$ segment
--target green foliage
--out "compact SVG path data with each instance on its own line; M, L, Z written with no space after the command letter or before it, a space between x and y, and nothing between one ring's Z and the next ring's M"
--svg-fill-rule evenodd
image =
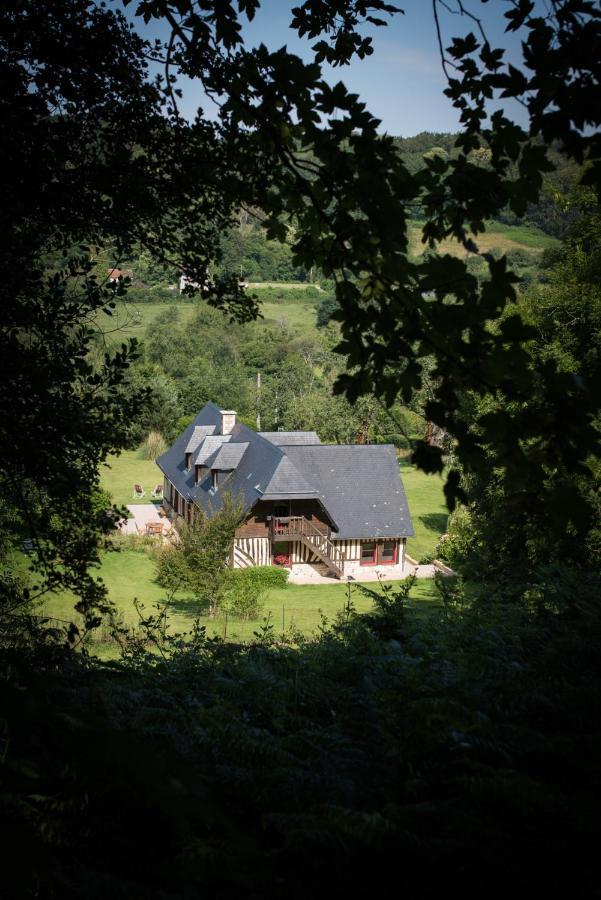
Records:
M269 583L252 576L248 577L245 570L231 570L226 577L226 583L221 609L236 618L245 619L257 619L262 612L265 605L266 595L266 589Z
M466 898L481 897L494 877L495 895L509 894L517 881L530 893L587 895L597 884L594 838L598 801L599 718L593 714L600 688L596 649L601 631L596 584L580 585L580 618L555 617L550 593L536 611L495 601L469 602L461 588L449 592L439 620L422 623L397 614L404 601L385 602L371 620L354 615L351 599L340 619L299 649L274 640L274 623L268 619L250 647L227 645L196 631L191 650L176 637L162 641L159 611L145 614L146 629L129 642L127 663L91 667L78 660L65 661L53 650L11 657L2 691L12 739L5 748L2 803L8 825L4 885L9 890L17 883L22 896L36 882L57 889L67 877L73 894L93 896L102 859L102 891L137 893L146 897L239 896L251 879L258 896L276 897L283 883L292 897L367 894L375 873L409 897L458 892ZM16 864L21 846L28 848L29 866Z
M200 507L195 507L192 523L176 522L178 536L174 544L159 553L157 561L157 581L169 591L170 596L183 587L190 589L198 604L198 610L207 609L212 617L217 616L227 583L235 530L242 518L242 503L225 491L215 500L219 504L209 517ZM249 604L246 594L243 603Z
M251 567L243 569L232 569L228 576L232 584L239 582L243 582L256 587L259 590L264 590L272 588L281 589L287 587L288 583L288 571L278 566L261 566L259 567Z
M339 309L339 305L334 297L326 297L321 300L317 309L317 327L323 327L328 324L334 315Z
M486 468L477 475L465 475L462 482L470 505L451 516L448 539L440 548L447 562L473 579L500 578L521 594L524 585L544 581L560 560L565 568L596 569L600 557L598 536L600 471L598 455L591 444L591 455L578 466L573 460L544 471L544 482L537 488L525 455L524 470L518 480L509 480L498 467L498 449L493 441L488 448ZM547 442L570 441L571 419L589 418L588 426L599 432L600 415L593 416L576 400L601 380L601 292L597 273L601 270L601 251L598 236L598 212L592 202L573 238L567 238L554 266L548 269L548 284L532 287L520 295L514 309L508 311L507 323L517 307L524 321L534 330L530 353L533 387L531 396L518 406L521 421L528 421L531 447L540 453ZM499 412L512 405L508 397L502 394L482 400L472 395L463 398L463 415L475 431L484 418L500 421ZM565 382L568 392L575 383L582 387L571 409L564 408L562 395L548 398L546 378L551 367ZM549 422L549 400L563 416L556 426ZM587 250L583 246L583 234L587 235Z

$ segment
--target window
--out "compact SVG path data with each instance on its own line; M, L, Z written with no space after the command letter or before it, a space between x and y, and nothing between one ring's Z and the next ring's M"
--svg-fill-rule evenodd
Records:
M215 491L218 487L218 471L216 470L212 470L211 475L212 473L212 486Z
M361 550L360 565L374 565L376 562L376 541L371 542L365 542L361 544Z
M384 541L382 546L381 561L384 564L395 564L397 560L397 541Z

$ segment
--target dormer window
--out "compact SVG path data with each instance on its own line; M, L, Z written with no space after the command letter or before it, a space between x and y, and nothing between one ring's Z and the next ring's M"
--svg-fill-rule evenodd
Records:
M191 467L192 452L186 452L185 455L185 466L188 471Z
M213 469L211 473L212 477L212 488L217 491L218 485L218 471Z

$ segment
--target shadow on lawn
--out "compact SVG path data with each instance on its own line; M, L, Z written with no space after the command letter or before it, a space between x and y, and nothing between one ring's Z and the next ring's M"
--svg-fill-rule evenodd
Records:
M419 519L424 525L426 529L441 534L445 532L447 527L448 515L447 513L433 513L420 516Z
M168 608L169 612L182 615L193 619L200 615L204 617L208 615L208 606L200 603L198 599L191 597L189 598L176 598L169 601Z

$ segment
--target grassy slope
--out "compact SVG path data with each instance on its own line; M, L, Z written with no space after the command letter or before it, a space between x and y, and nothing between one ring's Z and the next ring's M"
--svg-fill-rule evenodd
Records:
M270 614L277 634L293 625L307 635L318 629L323 614L330 620L343 608L347 600L347 587L341 584L304 586L289 585L285 588L272 590L268 593L261 618L252 621L226 620L224 615L213 621L204 615L200 617L201 624L205 625L209 634L225 635L230 640L249 640L262 622L262 617ZM154 580L155 564L148 554L140 550L125 549L105 555L98 573L105 583L124 623L134 625L138 620L134 599L144 604L145 613L152 612L154 605L164 600L164 593ZM170 620L172 632L188 630L196 617L198 608L193 598L183 593L176 597L171 607ZM74 598L66 593L46 600L39 613L67 622L80 618L73 611ZM419 581L411 594L416 610L431 608L431 604L438 601L436 590L432 581ZM352 601L360 613L372 608L371 600L361 595L357 588L353 587L351 595Z
M504 252L517 249L536 250L543 250L548 247L557 246L558 240L531 226L526 225L512 226L494 222L487 225L487 231L478 235L474 239L480 250L484 252L497 248ZM419 224L415 223L410 226L410 246L413 254L418 255L422 253L425 246L421 241L422 233ZM448 240L441 243L442 252L457 256L465 256L465 251L462 246L453 240Z
M147 552L130 548L104 554L98 574L105 582L111 599L127 624L137 623L134 599L141 601L148 611L164 598L164 592L154 580L155 564ZM319 626L322 614L331 619L343 607L347 597L347 588L340 584L329 585L289 586L285 589L272 589L267 596L264 614L270 613L277 632L293 624L308 635ZM417 558L432 554L438 538L447 526L441 480L438 476L425 475L412 466L404 463L401 469L416 533L408 542L408 553ZM111 468L103 469L102 484L111 492L116 502L125 504L131 502L131 487L134 481L142 481L148 495L142 502L148 502L152 486L160 480L156 465L139 457L135 450L111 459ZM227 639L240 640L251 638L262 621L243 622L221 618L215 621L202 617L209 633L222 635L227 629ZM175 598L170 617L173 630L187 630L197 613L197 604L184 593ZM47 598L40 613L66 621L79 618L72 610L76 598L68 594ZM420 581L413 590L414 600L433 602L437 597L432 582ZM352 598L359 612L371 608L371 601L354 589Z
M154 462L141 458L139 449L134 451L124 451L118 456L110 458L107 464L101 467L101 486L110 493L115 504L119 506L135 503L152 503L151 493L155 486L163 480L162 474ZM133 483L141 484L147 495L142 499L133 499Z
M407 553L418 561L425 557L432 557L439 538L446 530L448 513L443 492L443 479L437 475L427 475L410 464L402 462L401 473L406 492L415 533L415 537L407 539Z
M174 304L168 303L147 303L119 302L111 318L102 312L97 315L96 325L104 332L109 343L122 343L133 337L143 340L147 327L163 312L176 304L183 322L187 321L193 316L195 309L195 303L182 299L175 299Z

